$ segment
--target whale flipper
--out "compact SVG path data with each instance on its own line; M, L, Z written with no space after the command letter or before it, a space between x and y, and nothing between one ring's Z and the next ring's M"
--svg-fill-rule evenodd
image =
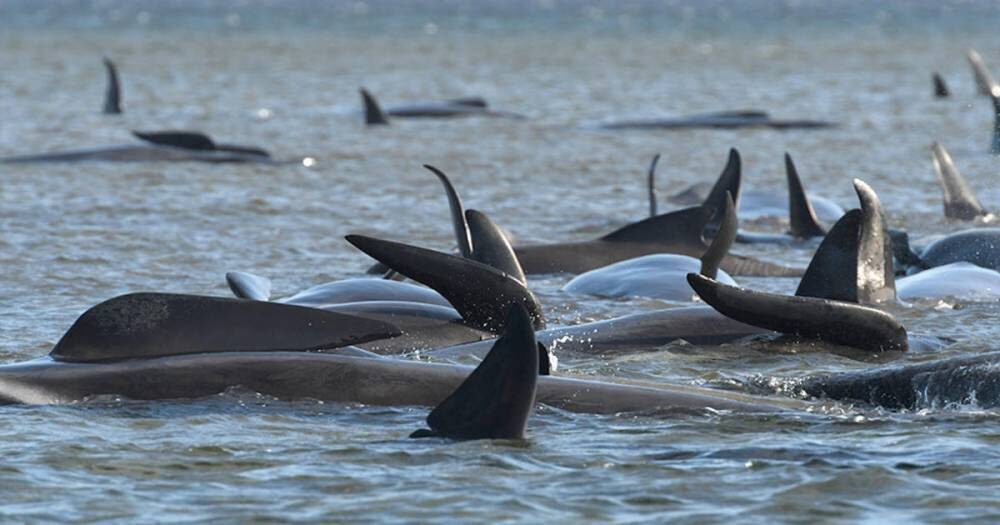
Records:
M410 437L440 437L465 440L484 439L523 439L527 422L534 406L539 369L539 355L531 320L527 311L522 306L514 304L508 309L503 333L483 360L457 388L431 411L426 421L430 428L416 431Z
M970 48L967 52L967 59L972 67L977 88L978 94L982 95L991 96L993 89L997 84L978 52Z
M461 257L404 244L358 235L347 235L346 240L362 251L394 270L433 289L447 299L467 323L494 332L502 331L504 315L509 305L517 303L525 306L531 316L536 328L540 329L545 325L541 308L536 299L526 286L503 272L485 264Z
M826 234L826 230L820 225L815 212L804 189L790 154L785 152L785 162L787 182L789 197L789 212L790 232L794 237L806 239L814 237L820 237Z
M451 216L459 252L462 256L468 258L472 257L472 244L470 238L469 226L458 194L447 175L435 167L430 165L424 165L424 167L436 175L444 187L448 199Z
M735 240L738 232L738 221L733 201L727 191L725 202L725 209L719 229L708 248L702 256L701 261L700 273L714 280L718 274L719 266Z
M178 131L142 132L133 130L132 134L142 140L154 144L174 147L191 150L206 151L212 151L217 149L216 145L210 137L200 132Z
M374 97L365 89L361 87L360 92L363 102L365 113L365 123L368 125L385 125L389 124L389 120L386 114Z
M949 154L942 145L936 142L932 146L932 161L937 179L943 193L944 209L945 216L950 219L967 220L973 220L978 217L988 215L964 177L956 168Z
M113 298L91 308L81 315L55 346L49 356L60 361L89 362L200 353L252 351L306 351L340 347L393 337L402 334L398 328L388 323L306 307L228 298L156 293L134 293Z
M660 158L660 154L655 154L649 167L647 175L647 187L649 203L649 216L653 217L657 215L657 201L655 189L655 183L656 167Z
M934 87L934 94L936 98L946 98L950 96L950 91L947 86L943 78L939 73L935 72L932 76L933 83Z
M715 184L703 202L703 206L712 208L714 213L707 225L716 227L722 219L722 214L725 207L726 194L729 193L737 211L739 208L741 180L741 160L738 150L731 148L728 155L727 163Z
M465 212L467 222L472 240L473 253L472 258L477 261L502 271L512 278L525 285L527 281L521 266L512 247L501 229L484 213L470 209Z
M269 301L271 292L271 282L268 278L244 272L235 271L226 273L226 281L234 295L238 298L248 299L258 301Z
M709 219L715 212L714 208L704 205L684 209L648 218L625 226L602 237L603 241L627 243L646 243L667 242L671 241L688 243L696 246L705 244L703 233Z
M104 101L103 114L122 114L121 101L121 87L116 65L110 59L105 57L103 61L107 74L107 84Z

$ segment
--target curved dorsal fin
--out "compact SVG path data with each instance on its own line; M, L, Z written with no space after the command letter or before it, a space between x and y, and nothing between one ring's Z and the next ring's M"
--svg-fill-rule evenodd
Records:
M480 328L494 332L502 330L502 320L509 305L517 303L525 306L532 318L535 327L541 329L544 325L544 316L537 300L524 284L517 281L505 273L485 264L469 259L409 245L358 235L347 235L346 240L362 251L394 270L437 291L460 313L465 321Z
M714 211L708 225L715 226L722 220L722 214L725 207L725 196L727 192L731 195L735 208L739 209L741 178L741 160L738 150L731 148L725 167L703 203L703 206L709 207Z
M365 88L361 88L360 92L363 102L365 113L365 123L368 125L384 125L389 124L388 117L374 97Z
M106 56L103 60L107 75L107 84L104 101L103 114L122 114L121 101L121 87L116 65Z
M205 134L200 132L176 131L142 132L132 130L133 135L142 140L153 144L162 145L191 150L208 151L215 150L216 146L213 140Z
M977 87L978 94L982 95L991 96L992 91L996 83L978 52L970 48L967 52L967 58L973 70L975 82Z
M233 271L235 272L227 272L225 276L227 283L234 295L238 298L249 299L257 301L269 301L271 292L271 282L268 278L245 272Z
M444 187L448 201L455 235L458 246L459 252L463 257L471 258L473 253L473 246L470 238L469 225L468 225L461 201L457 193L448 176L434 166L424 164L423 167L427 169L436 175Z
M942 76L938 73L934 72L932 76L933 83L934 87L934 93L935 97L940 98L946 98L950 96L950 91L947 86Z
M523 439L527 421L534 406L537 380L539 373L539 353L529 315L523 306L514 304L508 308L503 333L483 360L453 392L433 409L427 418L428 430L417 430L410 437L442 437L456 439Z
M857 272L858 302L862 304L874 304L896 300L894 265L893 260L893 245L888 230L888 224L879 199L875 191L866 183L859 179L854 179L853 184L861 204L862 218L859 231L860 237L858 251Z
M649 216L653 217L657 215L657 200L655 186L656 167L660 158L660 154L655 154L649 167L647 175L647 185L649 205Z
M825 235L826 231L820 224L802 184L790 154L786 152L784 158L785 162L787 183L789 195L789 212L790 232L794 237L806 239Z
M522 268L507 238L499 227L485 214L476 210L470 209L465 212L467 222L472 242L472 259L495 268L505 273L512 278L526 285L527 281Z
M965 179L955 166L949 154L941 144L934 142L931 147L932 155L932 162L938 182L942 190L945 216L950 219L973 220L977 217L988 215Z
M602 237L602 241L628 243L664 243L682 241L694 246L705 246L703 233L709 219L716 209L703 205L680 210L645 219L625 226Z
M738 230L738 220L731 196L726 192L725 208L719 229L708 248L701 257L701 264L700 273L715 280L718 272L719 266L731 247L736 238Z

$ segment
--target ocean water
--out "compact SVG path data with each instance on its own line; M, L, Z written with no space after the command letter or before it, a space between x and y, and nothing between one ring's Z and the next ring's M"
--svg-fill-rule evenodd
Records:
M281 159L315 158L315 165L264 166L143 163L0 165L0 362L13 362L44 355L85 308L117 294L145 290L228 295L223 273L242 269L271 277L277 296L362 272L371 262L342 239L348 233L368 233L440 249L452 246L447 206L438 182L420 166L433 163L451 175L467 206L484 210L524 242L589 238L646 215L645 170L651 156L660 152L660 197L717 176L730 146L744 154L744 187L785 193L782 154L790 151L809 190L854 208L853 177L877 189L892 223L918 240L965 227L945 220L930 161L929 143L942 142L988 208L1000 209L999 160L988 154L993 108L977 94L963 52L973 46L1000 72L999 6L992 2L644 1L386 2L56 1L0 0L0 156L131 142L129 130L199 129L222 141L261 145ZM480 441L454 444L406 439L428 413L425 407L373 407L279 400L237 389L209 399L146 403L106 397L67 407L0 407L0 516L6 521L610 521L761 522L998 520L1000 508L992 492L1000 485L998 414L971 404L898 412L843 405L827 414L746 415L687 411L597 417L538 407L526 443ZM735 388L756 376L792 379L818 371L861 370L874 365L842 356L741 346L704 347L673 343L653 353L562 359L564 373ZM899 364L996 349L998 304L944 301L892 308L912 333L952 337L956 344L900 357ZM767 110L777 117L836 120L840 128L812 131L722 130L604 132L592 125L613 118L748 108ZM530 118L403 121L375 130L362 125L357 89L364 85L385 103L476 95ZM671 305L652 300L581 298L560 292L569 275L530 280L552 322L569 324ZM119 118L100 115L104 84L101 56L113 57L121 70L126 110ZM809 250L740 245L737 251L789 264L807 263ZM794 279L743 279L749 286L791 292ZM954 93L948 100L932 98L931 72L942 73ZM780 224L748 224L748 228L780 230Z

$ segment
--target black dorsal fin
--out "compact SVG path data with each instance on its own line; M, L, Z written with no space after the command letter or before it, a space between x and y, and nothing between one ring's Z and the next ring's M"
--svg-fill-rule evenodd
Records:
M427 418L428 430L417 430L410 437L442 437L454 439L523 439L527 422L534 406L539 369L539 355L530 318L526 310L520 305L512 305L507 312L503 333L483 360L455 390L434 408Z
M721 223L716 234L708 248L701 257L701 264L700 273L715 280L718 272L719 266L731 247L736 238L739 226L734 204L731 197L727 191L725 202L725 207Z
M657 200L655 188L656 167L660 158L660 154L655 154L650 164L647 175L647 186L649 205L649 216L653 217L657 215Z
M789 210L790 232L794 237L806 239L825 235L826 231L819 223L814 210L802 184L791 156L786 152L784 156L789 197Z
M500 270L521 283L526 285L527 281L522 268L511 245L500 227L493 222L487 215L479 211L471 209L465 212L467 222L472 243L472 259Z
M950 219L967 220L973 220L978 217L987 215L972 189L955 166L952 159L943 146L936 142L931 146L932 156L932 162L937 180L942 190L945 216Z
M116 65L110 59L106 57L102 59L106 70L107 78L107 84L105 94L103 110L104 114L122 114L121 99L121 87Z
M858 302L862 304L875 304L892 301L896 299L892 241L888 231L888 223L876 192L866 183L859 179L854 179L853 184L861 204L862 216L858 251L857 272Z
M739 209L741 181L741 160L738 150L731 148L725 167L703 203L703 205L715 211L707 225L715 227L721 221L724 208L724 200L727 192L731 195L736 209Z
M537 300L524 284L495 268L469 259L409 245L358 235L348 235L345 239L362 251L400 273L433 289L447 299L468 324L494 332L500 332L506 310L512 304L523 304L531 315L536 329L544 328L544 317Z
M663 243L681 241L697 246L705 246L703 231L715 209L704 206L697 206L663 214L636 222L625 226L604 236L601 240L610 242L633 243Z
M234 295L238 298L249 299L259 301L266 301L270 300L271 288L271 282L268 278L245 272L234 271L226 273L226 281Z
M448 201L454 231L459 252L463 257L470 258L473 252L469 229L461 201L458 194L447 175L440 170L433 166L424 164L424 167L436 175L444 187Z
M191 150L206 151L216 150L216 146L213 140L205 134L200 132L182 131L168 131L148 132L132 131L133 135L142 140L153 144L162 145Z
M977 90L980 95L990 96L996 83L978 52L973 49L969 49L967 53L967 58L973 70Z
M361 87L360 92L363 102L365 114L365 123L368 125L385 125L389 124L389 120L386 114L374 97L365 89Z
M934 94L936 98L946 98L950 96L950 91L947 86L942 76L937 72L933 72L932 79L934 87Z
M157 293L137 293L117 297L96 305L82 314L56 345L50 355L58 361L91 362L199 353L254 351L307 351L334 348L393 337L402 334L398 328L388 323L312 308L240 299Z

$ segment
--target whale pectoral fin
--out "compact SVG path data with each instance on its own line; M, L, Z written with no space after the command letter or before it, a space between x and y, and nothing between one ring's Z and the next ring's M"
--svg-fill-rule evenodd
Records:
M390 123L388 117L374 97L370 92L361 87L360 92L363 102L365 113L365 123L368 125L386 125Z
M468 258L472 257L472 246L469 229L461 201L457 193L448 176L434 166L428 165L423 165L437 177L444 187L449 204L450 213L457 242L459 251L462 256Z
M604 236L601 240L612 242L631 243L682 243L694 246L706 247L703 234L706 225L715 210L704 206L697 206L683 209L649 218L627 225Z
M514 251L502 229L497 225L484 213L470 209L465 212L467 222L472 241L473 250L472 259L497 269L523 284L527 284L526 277Z
M934 94L936 98L946 98L950 96L950 91L947 86L942 76L938 72L934 72L932 76L932 80L934 87Z
M699 274L689 273L687 277L689 284L702 299L723 315L740 322L781 333L810 338L872 352L890 351L905 351L908 346L906 330L893 316L880 310L851 303L810 297L788 296L756 291L722 284Z
M191 150L204 151L211 151L217 149L213 140L205 134L200 132L180 131L142 132L133 130L132 134L141 140L154 144L174 147Z
M972 49L967 50L967 58L973 70L975 82L977 87L978 94L983 95L990 96L996 82L989 71L978 52Z
M944 213L947 218L961 220L973 220L978 217L988 215L964 177L957 169L950 155L941 144L934 142L932 146L932 162L937 180L941 188L944 202Z
M703 202L702 206L712 209L713 213L707 225L715 226L721 221L725 203L726 193L730 194L737 211L739 207L741 186L741 158L737 149L731 147L726 165L716 182Z
M410 437L440 437L463 440L486 439L524 439L526 424L534 406L539 366L537 346L530 316L523 306L515 304L508 309L503 333L483 360L457 388L431 411L427 418L429 429L415 431Z
M103 113L108 114L122 114L121 101L121 87L116 65L106 56L103 60L107 75L107 84L104 101Z
M226 281L234 295L238 298L249 299L257 301L269 301L271 292L271 282L268 278L244 272L235 271L226 273Z
M653 217L657 215L657 201L655 187L656 168L661 154L655 154L651 162L647 174L647 188L649 204L649 216Z
M736 238L738 230L738 221L734 204L731 197L727 191L725 202L725 209L719 229L708 248L701 257L701 263L700 274L710 278L716 278L720 265Z
M349 235L345 238L357 248L394 270L437 291L459 312L465 322L482 329L497 332L501 331L505 313L511 304L520 304L526 307L538 329L544 326L544 318L537 300L525 285L501 271L477 261L413 246L359 235Z
M826 234L826 230L820 225L810 201L804 189L790 154L786 153L785 158L786 175L789 197L789 212L790 232L794 237L806 239L814 237L820 237Z
M199 353L269 351L309 351L334 348L398 336L402 332L392 324L313 308L238 299L175 294L136 293L116 297L94 306L81 315L55 346L49 356L60 361L91 362Z

